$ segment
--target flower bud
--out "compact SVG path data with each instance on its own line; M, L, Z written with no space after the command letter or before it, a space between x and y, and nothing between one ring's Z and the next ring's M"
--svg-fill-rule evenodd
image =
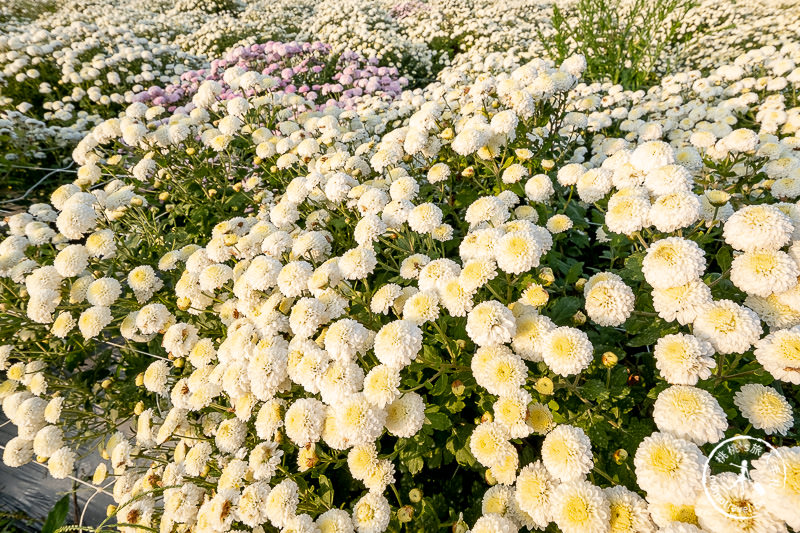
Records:
M217 190L213 188L212 188L207 191L207 196L210 198L212 198L216 196L217 194Z
M141 207L143 204L143 200L142 198L137 196L138 197L133 197L130 201L130 205L134 206L135 207Z
M407 523L412 521L414 513L414 509L410 505L406 505L397 510L397 514L398 520L402 523Z
M114 515L117 511L117 506L112 504L107 505L106 514L109 517Z
M422 500L423 494L421 490L417 488L415 488L409 491L409 498L412 503L418 503Z
M193 147L188 147L186 150L186 154L190 156L195 154L196 153L196 149Z
M487 411L481 416L481 421L482 423L489 422L493 421L493 415L492 413Z
M112 382L110 379L106 379L101 382L101 387L106 390L110 388L112 384Z
M550 378L546 377L541 377L535 383L534 387L540 394L545 395L552 395L554 388L553 382Z
M298 455L298 462L299 470L302 472L314 467L320 461L314 444L309 444L309 445L300 449Z
M607 368L611 368L615 366L618 362L618 356L614 352L608 351L603 354L601 360L603 365Z
M540 279L545 286L549 286L555 281L555 277L552 269L548 267L543 267L540 271L538 275Z
M163 202L168 200L170 196L169 192L165 191L163 191L158 195L158 199Z
M102 462L97 465L92 478L92 484L98 485L106 479L107 475L107 468L106 463Z
M466 168L461 172L462 177L467 178L471 178L475 175L475 171L473 167L471 166L470 166Z
M144 382L144 373L140 373L135 377L135 382L136 386L140 387L143 386Z
M586 315L581 311L577 311L572 317L572 321L574 325L578 326L582 325L586 323L587 319Z
M459 396L460 396L464 393L465 389L464 383L459 380L454 380L451 384L451 389L454 395Z
M466 533L469 531L469 527L463 519L463 516L460 512L458 521L455 522L452 527L452 533Z
M237 183L232 186L232 187L235 192L239 192L242 190L243 186L241 183Z
M577 280L575 284L575 288L579 291L583 290L588 280L585 278L581 278Z
M138 416L141 415L144 410L144 404L142 401L138 401L134 408L134 414Z
M613 454L613 458L616 463L621 465L622 464L627 460L628 456L629 455L627 451L623 449L617 449Z
M444 140L451 140L453 139L455 135L453 129L448 127L441 132L439 136Z

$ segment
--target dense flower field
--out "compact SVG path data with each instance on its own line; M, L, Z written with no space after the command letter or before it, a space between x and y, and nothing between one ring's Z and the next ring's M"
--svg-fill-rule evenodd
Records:
M353 533L408 532L506 533L532 529L570 533L776 533L800 530L800 447L795 419L800 393L800 5L767 1L533 0L208 0L75 0L36 4L15 0L0 6L0 175L14 191L27 189L47 169L71 165L74 180L54 184L48 202L17 204L0 227L0 400L18 435L3 445L2 460L12 468L39 461L54 478L75 478L113 496L107 522L64 531ZM81 470L84 456L104 459L93 473Z

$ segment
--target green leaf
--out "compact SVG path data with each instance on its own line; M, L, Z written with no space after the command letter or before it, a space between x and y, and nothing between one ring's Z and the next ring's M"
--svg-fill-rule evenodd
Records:
M569 269L565 277L565 284L570 285L576 282L580 277L583 271L583 262L575 262Z
M42 533L53 533L58 529L64 525L70 505L70 495L66 494L56 503L49 513L43 526Z
M602 381L595 379L591 379L581 386L580 391L581 395L588 400L595 401L609 398L609 393Z
M630 281L644 281L644 276L642 272L642 268L644 253L642 252L632 254L626 258L624 263L625 267L620 273L623 278Z
M435 412L425 414L427 419L435 430L444 430L449 428L453 425L450 419L445 413Z
M549 314L551 319L558 325L567 325L575 313L580 309L581 301L578 297L572 296L566 296L557 299L556 303L551 307Z
M720 268L721 272L725 272L731 267L732 263L732 256L731 252L729 248L724 245L717 253L715 257L716 261Z
M323 474L320 474L319 479L319 495L321 499L327 508L331 508L333 504L334 491L333 486L329 478Z
M412 475L419 473L423 469L424 465L424 461L422 457L415 457L413 458L407 459L404 463L407 467Z

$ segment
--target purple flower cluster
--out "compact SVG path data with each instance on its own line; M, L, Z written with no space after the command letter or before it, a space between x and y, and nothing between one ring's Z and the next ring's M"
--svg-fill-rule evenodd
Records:
M417 0L408 0L408 1L399 3L394 5L390 8L390 13L394 18L399 20L409 16L420 10L430 11L430 7L429 5Z
M364 95L376 95L391 99L397 97L408 83L407 79L400 76L396 67L379 67L377 58L365 58L356 53L347 51L335 58L329 46L319 42L268 42L235 48L223 58L213 60L208 68L185 72L180 78L180 82L162 87L154 86L135 95L133 100L162 106L171 111L187 111L192 108L191 99L205 80L219 81L224 88L219 98L224 100L253 93L231 85L225 75L229 68L238 67L244 71L254 71L274 77L276 81L275 89L300 94L322 107L333 105L345 108L353 108ZM320 96L328 96L323 102Z

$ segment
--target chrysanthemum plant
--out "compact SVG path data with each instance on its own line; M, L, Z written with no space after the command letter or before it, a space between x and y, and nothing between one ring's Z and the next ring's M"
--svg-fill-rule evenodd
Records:
M414 531L507 532L526 527L568 532L669 531L724 531L744 522L765 530L798 524L796 485L782 483L773 466L781 460L793 477L800 471L790 400L800 382L796 247L797 206L780 201L800 194L789 164L767 153L782 153L749 129L731 129L718 139L708 130L666 144L661 124L644 126L626 142L621 121L599 126L581 112L585 59L574 55L558 67L538 59L509 73L435 84L397 104L374 101L357 110L318 109L300 96L273 91L264 77L249 78L256 95L220 102L212 83L199 90L191 115L162 116L137 106L97 127L75 150L79 180L54 192L51 206L39 205L9 220L9 236L0 244L4 334L15 339L0 352L8 380L0 386L4 412L20 429L2 456L9 465L41 460L57 478L69 475L88 444L109 459L92 476L97 485L113 475L116 527L124 531ZM719 441L738 432L769 439L775 451L764 450L743 490L720 472L706 480L723 502L743 502L734 518L720 516L703 486L704 458ZM760 500L754 482L777 497ZM103 172L118 178L99 187Z

